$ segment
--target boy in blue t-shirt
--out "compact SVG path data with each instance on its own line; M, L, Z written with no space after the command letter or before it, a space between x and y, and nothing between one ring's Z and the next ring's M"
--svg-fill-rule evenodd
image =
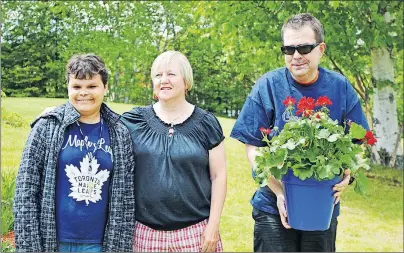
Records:
M325 51L324 32L321 23L314 17L308 14L298 14L287 21L282 29L283 46L281 48L285 58L286 67L269 72L260 77L250 93L232 130L231 136L246 144L246 150L249 161L253 167L256 147L265 146L260 129L278 127L281 131L287 120L283 115L285 107L282 103L288 96L294 97L297 101L304 96L316 99L321 96L326 96L334 103L329 107L331 118L338 121L341 126L346 120L351 120L369 129L358 98L348 80L341 74L319 67L320 60ZM335 252L335 246L337 223L337 217L339 213L339 199L342 191L349 183L351 175L347 174L341 182L334 186L335 194L335 205L330 227L327 231L303 231L292 229L287 222L287 211L285 207L285 197L281 182L272 177L268 181L268 186L259 188L251 199L251 203L253 207L253 217L255 221L254 234L254 252L312 251Z
M99 122L92 124L81 123L77 122L73 124L69 125L64 135L64 140L59 154L57 180L56 183L56 222L57 233L60 244L67 243L76 243L97 244L101 246L108 213L108 199L109 195L108 191L113 167L113 160L108 127L101 118Z
M107 91L108 73L104 63L100 57L92 54L72 56L66 67L67 73L68 102L41 116L32 124L32 128L23 152L22 158L16 181L14 204L14 226L16 246L17 251L52 252L98 252L102 251L115 252L131 252L132 246L135 216L134 181L134 153L132 141L128 130L120 120L120 115L112 111L103 101Z

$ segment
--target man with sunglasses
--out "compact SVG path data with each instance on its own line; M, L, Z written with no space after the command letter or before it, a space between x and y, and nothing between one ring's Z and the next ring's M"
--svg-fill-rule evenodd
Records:
M348 80L341 74L319 67L320 60L325 51L324 32L322 25L315 17L305 13L293 16L283 25L281 33L283 45L280 50L284 54L286 66L267 73L260 77L252 89L232 130L231 137L243 142L246 146L247 156L252 166L254 165L256 147L265 146L260 129L262 127L271 129L277 126L281 131L284 125L290 118L284 114L285 106L281 103L289 96L294 97L297 101L304 96L316 99L321 96L327 96L331 99L330 116L341 125L350 120L362 125L368 129L368 125L357 96ZM285 207L285 198L282 183L274 178L269 178L267 186L259 188L251 199L253 210L252 215L255 221L254 232L254 252L309 251L335 252L336 233L340 206L339 201L342 191L350 183L350 175L346 174L341 182L334 186L335 196L335 204L330 229L323 231L302 231L291 228L287 221L287 211Z

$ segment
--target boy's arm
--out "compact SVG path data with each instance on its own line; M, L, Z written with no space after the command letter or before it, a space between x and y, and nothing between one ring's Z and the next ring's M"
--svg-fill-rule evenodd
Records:
M40 214L39 203L40 203L42 175L44 167L46 144L46 138L45 134L46 126L46 119L41 119L34 126L30 133L24 148L20 165L16 180L16 184L13 207L14 215L14 226L16 249L17 251L28 252L43 252L44 250L41 241L39 228L40 224Z

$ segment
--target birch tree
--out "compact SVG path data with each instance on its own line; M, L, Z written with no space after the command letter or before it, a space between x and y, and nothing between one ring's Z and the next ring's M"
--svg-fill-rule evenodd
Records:
M375 43L375 46L371 49L372 63L372 83L375 91L373 96L374 104L373 106L374 128L378 137L378 141L376 144L375 149L376 158L378 162L384 165L388 165L392 167L396 165L397 155L400 159L398 161L400 166L402 166L402 158L403 152L402 147L400 144L402 130L398 124L396 95L393 87L396 86L394 76L393 45L389 43ZM378 14L383 17L383 22L387 29L394 24L394 18L388 10L388 5L382 6L380 3L378 10Z

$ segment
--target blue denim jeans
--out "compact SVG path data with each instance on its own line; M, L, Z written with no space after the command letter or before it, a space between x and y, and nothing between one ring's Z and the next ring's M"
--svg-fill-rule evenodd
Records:
M304 231L284 228L281 222L280 216L264 212L254 208L252 214L253 219L255 220L254 231L254 252L335 252L335 246L337 226L338 222L336 217L331 220L330 229L323 231Z
M102 244L98 243L81 243L63 242L59 242L58 252L102 252Z

